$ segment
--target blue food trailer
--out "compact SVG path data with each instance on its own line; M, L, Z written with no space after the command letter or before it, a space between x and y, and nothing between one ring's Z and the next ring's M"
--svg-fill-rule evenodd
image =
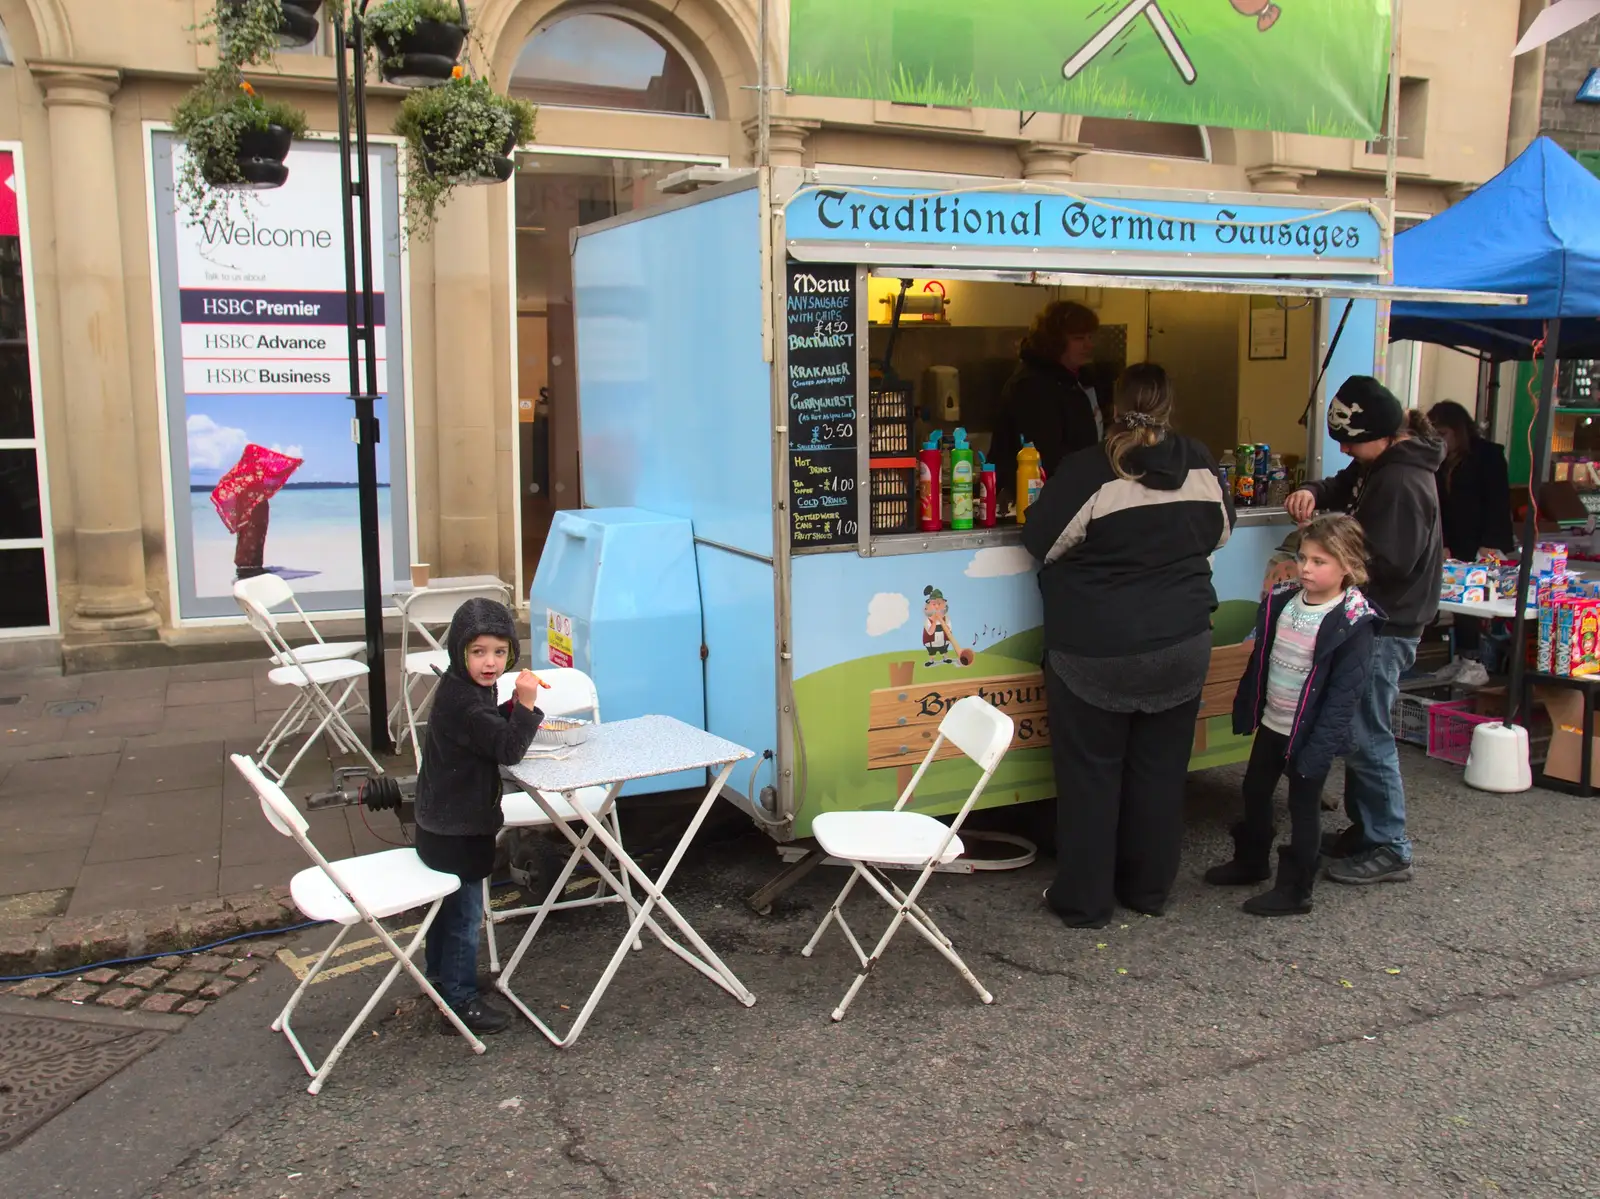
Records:
M1041 306L1058 295L1150 297L1171 291L1311 315L1306 373L1274 401L1305 420L1300 444L1275 447L1298 455L1306 478L1342 465L1324 431L1324 402L1349 375L1375 371L1382 304L1394 299L1515 303L1514 298L1394 289L1384 285L1385 205L1359 200L929 178L866 170L769 168L715 181L652 206L576 230L573 241L583 508L558 515L530 591L535 660L578 665L596 678L606 719L668 711L757 752L726 793L781 844L805 838L819 812L892 806L951 702L978 693L1015 717L1018 738L984 796L989 807L1054 795L1041 673L1041 610L1033 565L1013 519L974 529L918 530L915 456L927 430L951 423L897 375L891 344L897 326L926 340L945 317L945 295L960 286L965 306ZM1196 769L1248 756L1227 720L1252 617L1275 551L1293 526L1281 508L1249 507L1215 558L1216 646L1192 756ZM918 809L937 814L957 807L972 785L966 764L935 762L919 788ZM972 427L994 403L977 364L960 368ZM1179 392L1180 413L1233 398ZM1146 340L1137 320L1124 325L1125 352ZM1284 325L1263 317L1259 335L1269 347Z

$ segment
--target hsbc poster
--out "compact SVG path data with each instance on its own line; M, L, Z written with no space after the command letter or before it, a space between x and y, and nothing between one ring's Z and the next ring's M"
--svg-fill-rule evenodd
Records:
M352 610L362 603L356 448L352 441L339 157L333 145L297 142L288 160L289 180L280 190L254 193L219 218L195 223L174 204L174 159L186 151L170 134L156 132L153 147L159 293L173 505L171 523L180 619L238 615L231 591L237 579L270 572L290 582L307 610ZM380 531L384 582L406 577L410 558L400 307L399 198L395 148L382 145L373 149L375 280L378 410L382 433L378 459Z

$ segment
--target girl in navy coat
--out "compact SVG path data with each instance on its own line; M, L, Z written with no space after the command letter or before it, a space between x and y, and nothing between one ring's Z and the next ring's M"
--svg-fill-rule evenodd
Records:
M1256 734L1243 785L1244 817L1233 829L1234 859L1207 872L1206 882L1222 886L1248 885L1268 880L1274 829L1273 796L1280 776L1288 773L1291 843L1281 852L1275 888L1244 902L1244 911L1261 916L1308 914L1320 853L1322 788L1334 758L1346 751L1353 717L1367 682L1377 625L1381 617L1357 587L1366 580L1364 541L1360 525L1347 515L1325 515L1312 520L1301 533L1298 582L1279 585L1261 603L1252 655L1234 700L1234 729L1238 735Z

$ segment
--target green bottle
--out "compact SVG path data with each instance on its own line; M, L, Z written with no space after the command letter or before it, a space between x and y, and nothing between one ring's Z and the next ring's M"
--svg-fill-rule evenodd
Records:
M965 428L956 428L951 455L952 528L958 530L974 528L973 502L974 490L974 452L968 444Z

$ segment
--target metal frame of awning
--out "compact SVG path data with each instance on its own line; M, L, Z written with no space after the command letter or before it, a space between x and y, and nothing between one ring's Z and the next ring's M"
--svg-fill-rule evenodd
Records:
M1244 295L1262 295L1296 298L1365 300L1515 307L1527 304L1526 295L1399 286L1342 279L1314 280L1268 276L1236 277L1072 271L1024 271L959 268L951 270L930 265L916 269L942 279L965 282L990 282L1053 287L1072 287ZM908 269L879 266L869 270L873 277L898 279L907 277Z

